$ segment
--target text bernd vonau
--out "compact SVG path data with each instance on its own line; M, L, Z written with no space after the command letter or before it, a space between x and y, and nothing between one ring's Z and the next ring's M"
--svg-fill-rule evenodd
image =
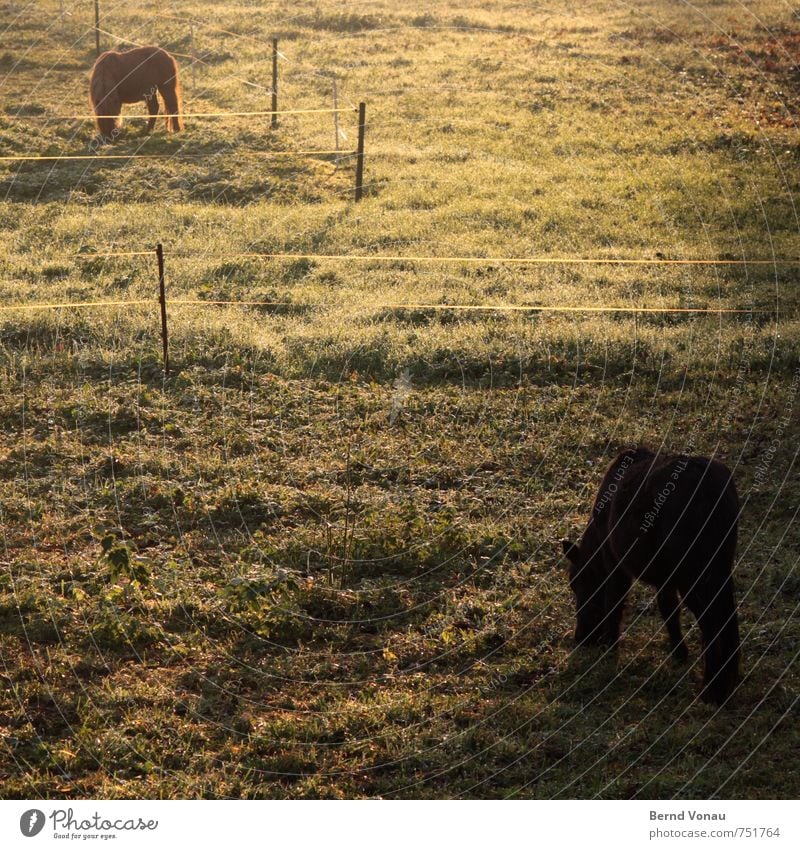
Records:
M726 813L707 813L690 810L684 810L673 813L661 813L651 810L650 813L650 820L667 821L671 821L675 820L680 821L686 820L695 821L722 821L726 820Z

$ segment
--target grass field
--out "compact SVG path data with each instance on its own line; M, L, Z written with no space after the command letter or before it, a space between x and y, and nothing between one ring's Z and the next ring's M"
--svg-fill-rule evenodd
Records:
M410 797L797 798L800 502L800 247L797 209L800 19L785 1L510 2L106 3L102 27L123 39L188 53L190 20L200 58L195 88L182 58L187 112L270 109L271 37L280 38L280 108L330 108L335 72L342 106L367 102L365 198L353 204L353 158L257 155L333 147L332 115L284 115L274 132L267 118L187 119L186 133L142 135L142 122L127 122L114 153L176 153L175 158L56 163L0 162L0 306L68 301L150 299L138 306L0 312L0 797ZM697 700L700 668L672 666L650 588L633 589L619 661L572 651L573 605L557 541L580 534L604 467L621 447L637 442L718 456L733 467L744 507L736 572L743 640L743 682L732 704L720 711ZM94 42L90 3L42 3L2 2L0 156L92 152L92 123L58 117L85 114ZM170 299L269 301L273 307L169 305L172 374L162 373L155 256L96 258L94 252L149 250L164 242ZM509 264L497 257L713 260L708 265ZM734 309L737 313L525 312L506 306ZM350 255L486 257L485 263L324 259ZM342 149L355 147L356 115L341 115ZM315 255L313 259L242 258L245 252ZM497 306L480 312L439 309L448 305ZM688 638L696 662L700 641L693 627Z

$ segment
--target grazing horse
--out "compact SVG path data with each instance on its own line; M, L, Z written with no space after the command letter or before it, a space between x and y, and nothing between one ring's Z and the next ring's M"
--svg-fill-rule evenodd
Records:
M669 633L672 656L680 663L689 659L680 626L680 597L697 619L702 636L704 663L703 699L722 705L736 688L739 671L739 634L732 571L737 541L739 503L731 471L719 461L702 457L657 454L643 447L622 451L608 468L594 503L592 513L579 544L562 540L563 551L570 562L569 579L576 600L577 618L575 637L577 645L601 645L615 650L618 642L625 599L634 578L657 587L657 602Z
M162 96L167 114L166 123L167 131L180 131L183 126L181 116L181 90L176 62L170 54L157 46L144 46L123 52L107 51L98 56L92 70L90 80L90 100L95 113L98 130L105 139L112 139L119 127L118 117L123 103L145 102L149 113L148 132L152 131L159 111L158 92Z

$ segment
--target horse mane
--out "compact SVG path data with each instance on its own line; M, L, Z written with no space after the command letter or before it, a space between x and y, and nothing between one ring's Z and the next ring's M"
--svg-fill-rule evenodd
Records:
M116 90L117 80L111 69L112 55L109 51L97 58L93 68L90 81L90 101L96 116L118 115L121 110L121 104L119 96ZM110 117L96 117L96 125L101 135L109 139L120 124L118 119Z

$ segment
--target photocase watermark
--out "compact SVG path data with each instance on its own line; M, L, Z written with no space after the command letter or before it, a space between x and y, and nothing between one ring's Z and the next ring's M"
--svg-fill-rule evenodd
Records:
M100 148L111 142L115 141L117 137L121 134L122 128L121 124L117 124L112 131L110 136L106 137L101 133L96 134L90 141L88 145L88 149L92 155L97 155Z
M495 670L486 685L481 688L484 694L488 695L497 690L503 689L507 685L518 686L521 680L525 678L526 672L524 665L521 662L513 664L511 668L504 670Z
M29 837L33 837L39 834L45 826L45 815L41 810L35 809L30 809L22 814L20 821L20 830L23 835Z
M407 367L394 381L394 392L392 400L392 406L389 420L391 425L394 425L403 409L406 400L411 393L412 389L412 385L410 372Z
M671 474L670 478L662 489L655 497L652 508L644 516L644 521L640 526L639 531L645 532L654 525L655 521L664 505L671 494L675 492L678 480L689 464L689 457L678 460L675 468Z
M608 485L595 503L594 509L596 513L600 513L612 499L618 490L619 484L624 477L627 470L634 462L634 455L628 454L616 469L613 480Z
M775 435L763 455L754 473L753 486L757 488L764 484L775 457L783 439L785 432L794 419L793 412L797 397L800 392L800 365L795 370L786 400L785 413L778 421Z
M27 837L34 837L40 834L50 819L50 831L55 839L83 840L90 839L100 839L104 840L115 839L118 833L135 831L142 832L155 831L159 825L159 820L128 817L108 818L96 812L87 817L76 817L73 808L57 808L47 815L39 809L30 809L24 812L20 818L20 832Z

